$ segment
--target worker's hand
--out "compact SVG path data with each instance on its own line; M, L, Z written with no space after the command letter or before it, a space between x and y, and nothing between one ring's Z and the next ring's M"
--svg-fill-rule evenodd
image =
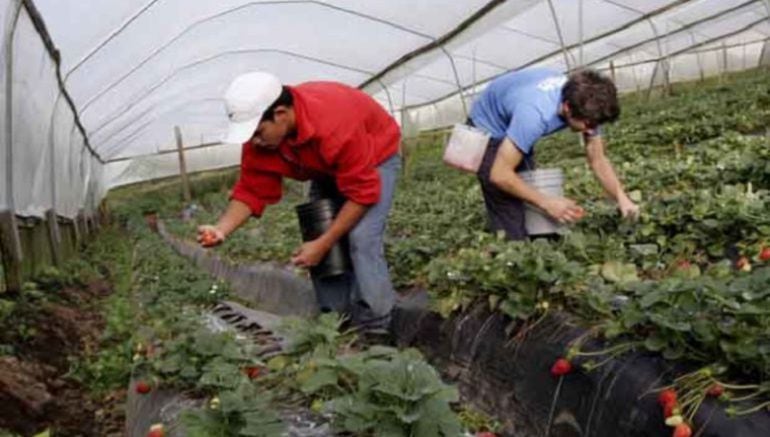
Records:
M225 238L224 233L215 226L209 225L200 225L197 230L197 241L204 247L212 247L221 244Z
M544 202L543 208L553 219L563 224L576 222L582 218L585 213L584 209L571 199L559 197L551 197Z
M303 243L298 249L294 251L291 261L295 266L308 268L318 265L331 248L329 245L319 238L319 239L314 240Z
M618 208L623 218L631 220L637 220L639 216L639 206L637 205L626 196L622 196L618 202Z

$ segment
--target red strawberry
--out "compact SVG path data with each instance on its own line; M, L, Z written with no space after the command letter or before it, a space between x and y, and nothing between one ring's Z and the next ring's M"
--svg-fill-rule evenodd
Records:
M660 405L664 407L668 405L675 405L677 401L677 395L674 389L665 389L659 394L658 401Z
M151 390L151 386L147 383L143 381L138 381L135 387L136 392L140 394L146 394L150 392Z
M497 437L497 435L495 433L487 431L482 431L484 432L477 432L475 435L475 437Z
M760 260L765 262L770 261L770 247L763 247L760 252L759 257Z
M748 272L752 271L752 267L750 262L748 258L744 256L741 256L736 262L736 268L741 271Z
M692 433L690 426L685 423L680 424L675 427L674 431L672 437L691 437Z
M553 365L550 371L552 375L557 377L562 376L568 374L572 371L572 364L567 360L563 358L559 358Z
M155 424L153 425L152 425L148 434L147 433L147 437L164 437L165 433L164 428L162 424Z
M707 394L714 397L718 397L722 395L724 392L724 388L721 384L717 383L716 383L710 387L707 392Z
M688 269L691 267L691 263L687 260L680 260L679 262L678 260L677 266L679 269L684 270Z
M261 372L261 371L260 367L256 366L248 366L244 368L244 372L249 378L250 379L256 379L260 376Z

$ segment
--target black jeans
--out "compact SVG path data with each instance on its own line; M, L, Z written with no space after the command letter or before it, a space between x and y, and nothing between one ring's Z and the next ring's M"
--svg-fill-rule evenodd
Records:
M488 228L493 232L504 231L507 238L511 240L522 240L528 237L525 225L525 206L522 200L497 187L490 181L490 172L500 146L502 139L490 139L481 164L477 174L482 190L488 218ZM535 169L534 152L530 152L514 170L518 172ZM472 122L468 119L468 124L473 126Z

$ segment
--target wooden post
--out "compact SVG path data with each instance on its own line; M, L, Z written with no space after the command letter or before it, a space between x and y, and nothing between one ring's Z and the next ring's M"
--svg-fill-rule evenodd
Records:
M16 222L15 214L11 211L2 211L0 214L0 251L2 254L2 260L5 279L5 290L9 292L20 292L22 285L22 253L20 239Z
M191 195L184 154L183 146L183 142L180 127L175 125L174 129L176 138L177 147L179 158L180 174L182 183L184 200L188 205L191 201Z
M61 250L61 235L58 223L58 219L54 210L50 208L46 213L46 222L48 230L48 235L53 263L57 267L62 265L63 260Z
M723 66L722 75L720 75L720 82L722 82L728 72L728 65L727 48L725 43L723 41L722 46L722 60Z
M611 78L614 84L616 81L616 72L615 68L614 61L611 60L609 64Z
M72 221L75 238L75 245L74 250L77 252L84 239L83 231L81 227L80 219L81 215L79 213Z

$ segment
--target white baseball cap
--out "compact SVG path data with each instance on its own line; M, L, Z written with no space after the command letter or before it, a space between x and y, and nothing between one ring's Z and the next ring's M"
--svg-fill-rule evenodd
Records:
M271 74L259 71L242 74L232 81L225 94L225 102L229 123L227 136L223 141L227 143L241 144L251 139L261 120L264 111L278 99L282 91L282 85L278 78Z

